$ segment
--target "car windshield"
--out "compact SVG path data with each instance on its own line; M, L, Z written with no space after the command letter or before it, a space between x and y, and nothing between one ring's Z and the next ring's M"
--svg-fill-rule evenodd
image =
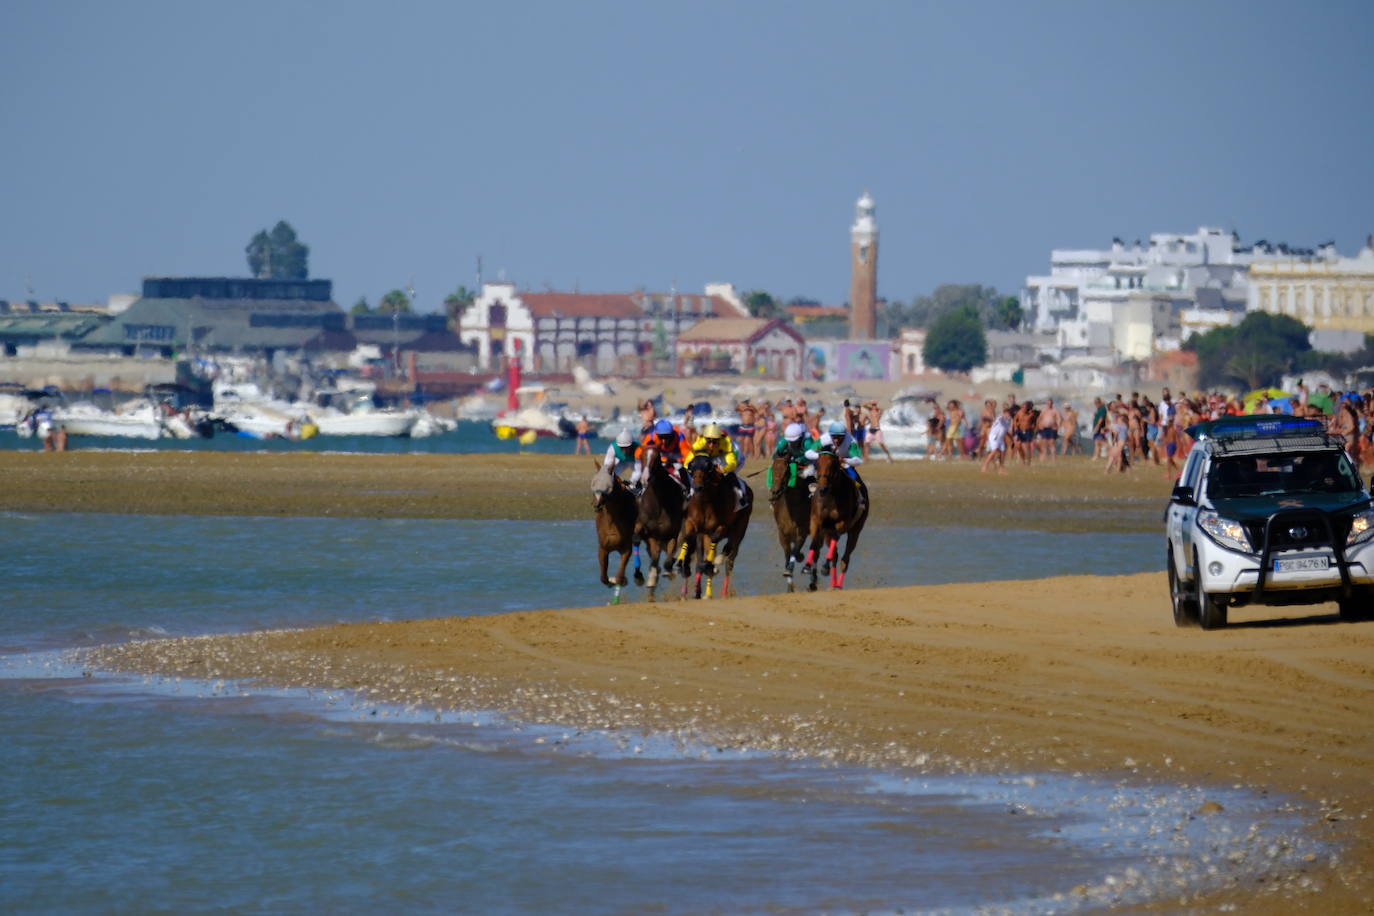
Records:
M1360 480L1344 453L1331 451L1255 456L1235 456L1218 458L1213 461L1208 476L1208 493L1214 498L1240 498L1295 493L1342 493L1362 490Z

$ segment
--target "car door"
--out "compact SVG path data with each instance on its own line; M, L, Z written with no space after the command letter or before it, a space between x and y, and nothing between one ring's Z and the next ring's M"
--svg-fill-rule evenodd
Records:
M1202 449L1194 448L1190 453L1172 495L1166 513L1166 534L1178 574L1185 579L1191 578L1189 567L1192 554L1192 541L1193 521L1197 512L1198 487L1201 479L1200 471L1204 458ZM1191 491L1191 498L1184 498L1187 491Z

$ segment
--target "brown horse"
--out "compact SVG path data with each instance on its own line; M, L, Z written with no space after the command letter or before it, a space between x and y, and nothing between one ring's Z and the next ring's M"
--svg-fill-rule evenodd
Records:
M649 567L647 586L647 600L654 601L660 570L660 559L666 556L664 572L671 576L671 565L682 526L685 499L682 486L674 480L658 456L656 449L648 448L643 455L645 485L638 501L638 513L633 535L636 551L635 582L640 585L646 585L640 566L638 547L641 543L647 548Z
M716 558L723 542L724 572L722 596L731 595L731 575L752 511L752 497L745 507L735 510L736 494L732 488L723 484L722 476L714 461L710 457L698 456L688 464L693 490L687 504L677 559L684 577L683 596L687 595L689 566L688 553L694 549L698 558L695 581L696 597L701 597L703 573L706 578L706 596L711 598L711 583L717 571ZM752 495L745 483L746 495Z
M851 478L837 456L830 452L821 452L815 464L817 489L812 498L809 530L810 546L802 573L814 577L814 565L818 547L823 541L827 548L823 572L829 573L831 588L841 590L848 565L868 515L868 495L865 485ZM838 541L841 536L846 536L843 556L836 561Z
M779 541L784 557L784 575L789 593L794 591L793 571L796 563L802 560L802 553L810 528L810 497L806 480L799 474L800 468L788 455L774 456L769 472L770 498ZM809 588L814 591L816 587L816 574L813 568Z
M623 481L607 467L598 466L598 470L592 481L593 504L598 542L598 557L601 584L613 588L612 603L619 603L622 588L626 583L625 570L632 550L637 514L636 502L633 495ZM619 568L614 579L608 577L609 555L613 552L620 552Z

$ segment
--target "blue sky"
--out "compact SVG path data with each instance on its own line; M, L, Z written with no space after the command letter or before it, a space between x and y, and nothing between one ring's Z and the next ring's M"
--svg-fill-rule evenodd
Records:
M244 275L249 237L285 218L311 248L311 275L333 279L342 306L415 282L419 308L432 311L457 284L474 285L478 255L488 280L502 275L525 288L594 291L698 289L712 280L838 304L848 295L848 230L857 196L871 189L881 230L879 295L906 301L945 282L981 282L1014 293L1026 274L1046 271L1051 247L1090 247L1207 225L1308 247L1331 239L1351 255L1374 229L1372 3L1056 3L633 3L90 2L7 0L0 8L0 298L27 299L26 277L38 298L90 303L137 289L144 275Z

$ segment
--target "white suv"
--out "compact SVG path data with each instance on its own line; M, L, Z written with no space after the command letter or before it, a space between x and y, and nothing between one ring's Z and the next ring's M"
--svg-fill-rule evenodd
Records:
M1167 565L1174 618L1179 627L1199 622L1205 630L1226 626L1228 607L1250 604L1285 605L1338 601L1343 619L1366 618L1374 602L1374 504L1338 440L1327 435L1319 421L1265 415L1219 419L1189 429L1196 441L1171 496L1165 516L1168 547Z

